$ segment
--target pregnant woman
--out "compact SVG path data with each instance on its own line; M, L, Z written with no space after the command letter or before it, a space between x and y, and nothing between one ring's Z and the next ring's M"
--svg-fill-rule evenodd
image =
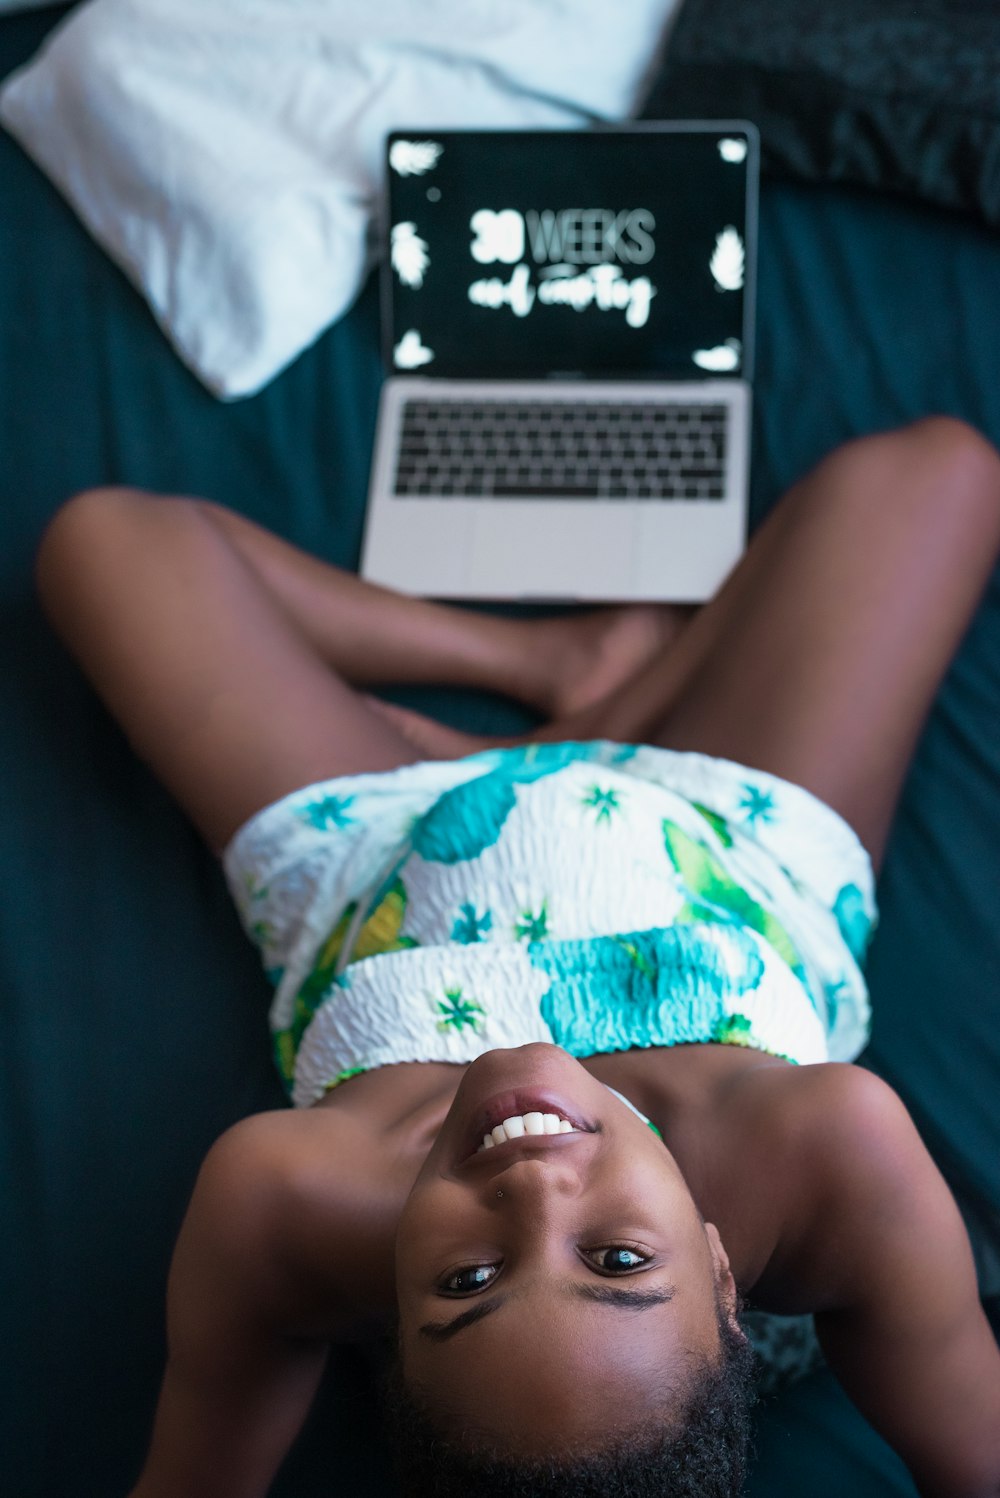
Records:
M264 1493L308 1412L331 1343L390 1328L399 1351L392 1389L407 1491L482 1495L736 1494L746 1467L749 1350L739 1322L742 1302L780 1314L812 1313L824 1353L850 1395L932 1498L983 1498L1000 1493L1000 1354L979 1305L970 1248L955 1204L895 1093L852 1062L867 1040L867 998L860 965L875 916L873 886L899 791L927 710L1000 553L1000 456L961 422L937 417L835 451L777 505L716 597L703 608L642 607L528 622L467 613L371 588L212 503L108 488L79 495L58 512L40 546L37 580L48 615L129 737L222 860L237 905L276 986L272 1017L276 1055L295 1107L244 1119L215 1145L201 1171L177 1247L168 1289L169 1357L150 1450L133 1498L253 1498ZM376 702L358 689L414 681L485 687L522 699L545 723L523 741L493 746Z

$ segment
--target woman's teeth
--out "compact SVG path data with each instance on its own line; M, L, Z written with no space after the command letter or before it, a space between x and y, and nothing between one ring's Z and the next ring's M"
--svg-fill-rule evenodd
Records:
M508 1118L494 1128L490 1133L484 1134L482 1143L476 1152L491 1148L508 1140L522 1137L526 1135L551 1135L565 1133L578 1132L570 1122L553 1113L544 1113L536 1111Z

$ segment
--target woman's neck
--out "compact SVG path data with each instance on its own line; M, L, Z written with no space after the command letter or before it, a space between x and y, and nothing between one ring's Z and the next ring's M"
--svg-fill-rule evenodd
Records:
M764 1053L740 1047L701 1044L610 1053L583 1058L581 1064L597 1079L618 1092L655 1124L684 1172L696 1197L705 1176L707 1151L711 1153L719 1138L712 1121L724 1115L736 1085L763 1067L790 1067ZM326 1095L315 1107L346 1110L362 1121L373 1136L381 1138L401 1175L412 1179L437 1134L452 1103L465 1067L451 1064L414 1062L382 1067L353 1078Z

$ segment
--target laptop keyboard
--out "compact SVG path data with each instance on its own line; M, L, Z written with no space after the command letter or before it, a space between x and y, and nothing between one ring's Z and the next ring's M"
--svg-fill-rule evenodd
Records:
M493 398L435 402L414 399L404 404L394 491L398 496L424 496L719 500L723 499L728 408L720 404L645 404L634 402L578 404L554 400Z

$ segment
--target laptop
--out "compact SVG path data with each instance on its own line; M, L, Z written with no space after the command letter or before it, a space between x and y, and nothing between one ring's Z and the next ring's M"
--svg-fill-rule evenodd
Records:
M702 601L715 592L746 544L759 140L748 121L653 123L578 131L483 130L395 132L387 140L382 313L385 363L361 564L365 578L408 592L438 598L555 602L647 600Z

